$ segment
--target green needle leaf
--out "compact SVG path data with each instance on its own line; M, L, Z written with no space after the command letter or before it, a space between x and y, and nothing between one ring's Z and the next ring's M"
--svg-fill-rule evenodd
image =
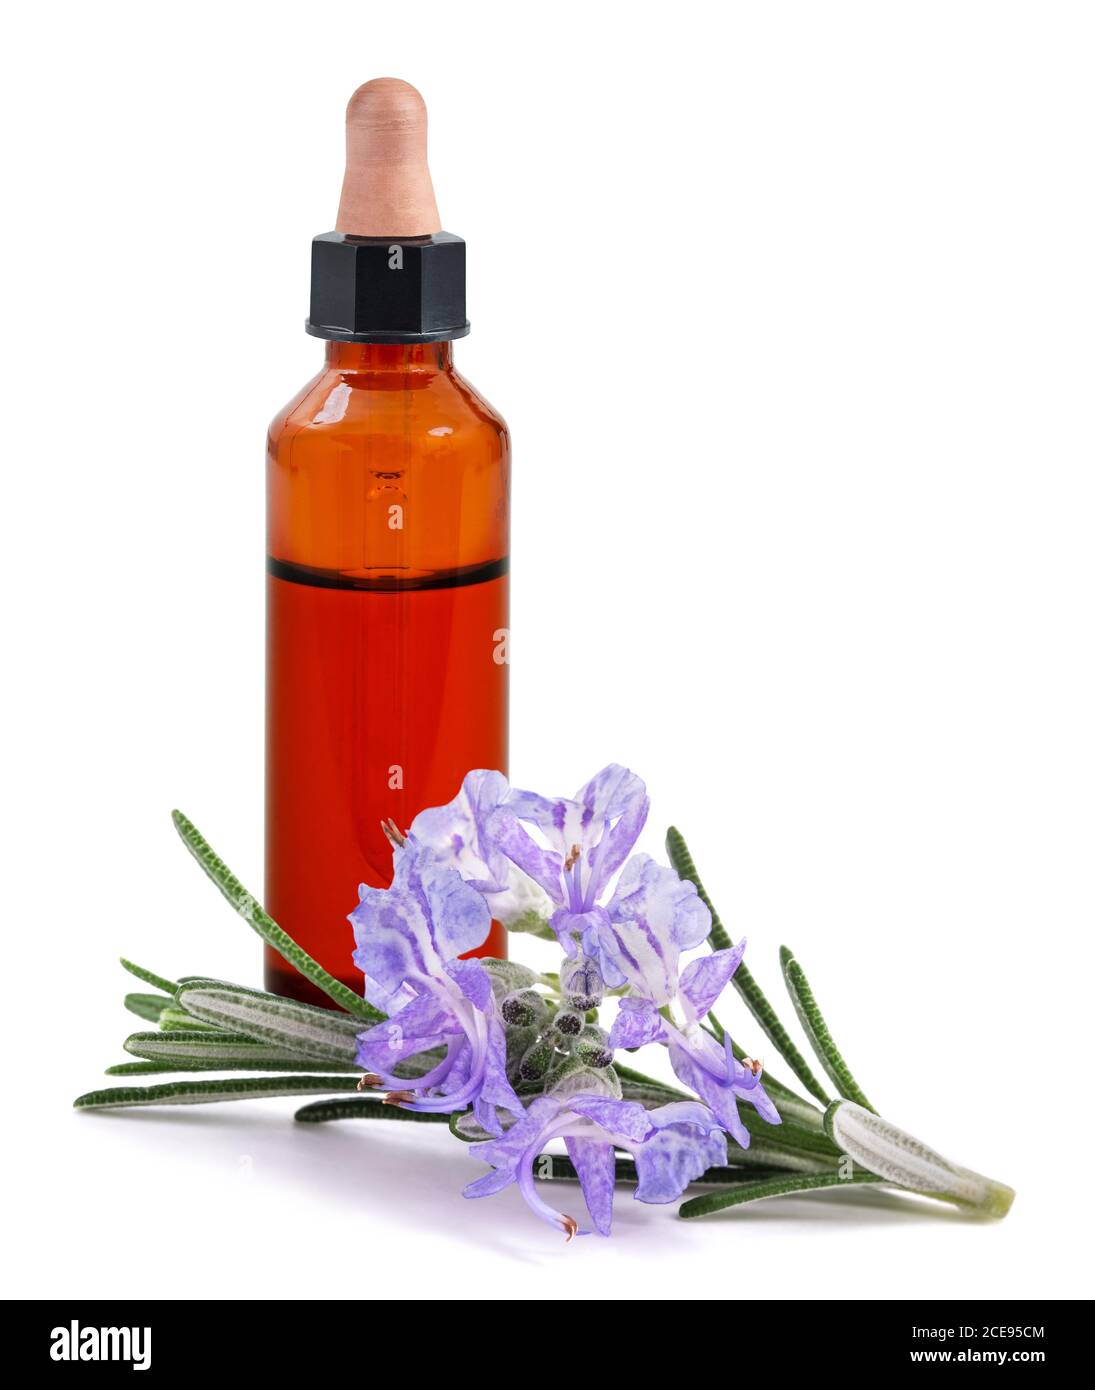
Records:
M820 1062L841 1096L871 1111L875 1111L857 1083L834 1042L801 967L788 948L781 947L780 958L786 985L800 1021Z
M613 1068L622 1083L629 1083L637 1088L641 1088L661 1094L661 1098L652 1103L657 1105L686 1100L692 1100L696 1098L671 1085L659 1081L618 1062L613 1062Z
M216 1031L214 1026L199 1019L172 1003L162 1010L159 1020L159 1025L162 1030L169 1031L188 1030L198 1032Z
M354 1076L299 1076L189 1080L142 1087L113 1087L87 1093L74 1100L74 1109L95 1109L163 1105L179 1105L348 1091L356 1090L357 1080Z
M780 1021L773 1007L743 961L735 971L732 982L756 1021L808 1091L825 1106L830 1098ZM669 828L666 838L667 853L678 874L694 884L701 899L711 911L712 927L709 940L714 950L729 949L733 944L702 884L683 836L674 826Z
M318 1123L346 1119L369 1119L398 1120L417 1122L447 1123L450 1118L448 1114L412 1111L401 1107L385 1105L381 1100L362 1097L349 1097L339 1099L314 1102L298 1110L294 1119L303 1123Z
M311 1061L285 1049L274 1047L237 1034L180 1030L132 1034L124 1043L125 1050L133 1055L171 1070L235 1070L327 1071L340 1068L339 1062L326 1059ZM360 1070L349 1061L343 1061L344 1069L360 1075Z
M130 993L125 996L124 1003L127 1010L148 1021L158 1023L163 1010L171 1003L171 999L161 994Z
M124 969L139 979L170 995L174 994L177 988L177 983L169 980L133 963L125 958L120 958L120 963Z
M115 1064L106 1068L104 1074L112 1076L124 1076L158 1074L194 1070L204 1070L199 1066L194 1066L190 1064L183 1066L175 1066L149 1061L134 1061L126 1063Z
M233 907L267 944L274 948L284 959L336 1003L351 1014L374 1022L382 1020L384 1016L349 987L336 979L296 943L265 911L218 856L187 817L177 810L172 812L173 822L185 845L207 875Z
M743 1182L736 1186L689 1199L680 1206L678 1214L685 1219L700 1217L752 1201L826 1188L876 1183L882 1181L873 1174L857 1173L846 1178L835 1173L772 1176L762 1181Z
M180 985L175 1001L178 1006L204 1023L271 1045L284 1052L322 1061L352 1063L357 1053L356 1035L364 1028L360 1019L303 1003L250 991L240 986L214 985L199 983Z

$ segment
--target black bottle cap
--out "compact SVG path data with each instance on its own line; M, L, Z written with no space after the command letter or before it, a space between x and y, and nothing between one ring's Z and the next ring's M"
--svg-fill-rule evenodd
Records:
M465 309L465 243L461 238L441 230L431 235L400 239L352 236L332 231L313 238L312 249L310 314L305 326L310 335L329 340L370 343L427 343L457 339L470 332Z

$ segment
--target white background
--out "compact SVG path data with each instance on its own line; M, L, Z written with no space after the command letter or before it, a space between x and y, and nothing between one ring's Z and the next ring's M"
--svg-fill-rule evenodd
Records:
M12 1295L629 1297L1088 1296L1093 733L1093 23L1089 5L999 3L327 5L292 3L23 6L5 19L4 498L4 1278ZM510 1193L473 1206L459 1190L479 1167L438 1130L404 1124L293 1129L292 1102L94 1116L68 1109L123 1054L122 951L161 971L259 979L259 945L202 878L174 838L167 811L183 806L249 885L261 885L264 426L323 357L304 331L310 237L333 224L341 179L342 107L356 84L380 74L414 81L431 107L431 162L444 224L468 239L470 336L457 363L509 420L515 445L513 757L517 783L566 794L611 758L645 775L655 803L646 848L675 820L757 976L779 997L778 945L793 944L867 1093L892 1120L1019 1191L1011 1217L991 1228L875 1193L779 1200L694 1224L619 1196L616 1234L566 1246ZM748 1050L763 1046L735 998L729 1020Z

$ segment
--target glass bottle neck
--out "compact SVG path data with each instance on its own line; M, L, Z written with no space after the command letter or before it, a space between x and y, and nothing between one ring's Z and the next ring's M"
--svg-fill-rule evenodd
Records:
M328 368L342 372L448 372L453 370L453 353L451 341L422 344L382 344L327 341L326 346L326 363Z

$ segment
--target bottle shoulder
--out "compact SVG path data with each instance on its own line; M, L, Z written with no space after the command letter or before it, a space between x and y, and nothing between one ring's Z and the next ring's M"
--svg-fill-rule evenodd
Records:
M495 440L502 449L508 449L509 430L502 416L468 380L454 371L444 372L362 373L325 369L312 378L275 416L268 431L272 448L286 436L314 435L317 444L325 437L333 440L351 435L421 435L423 442L446 437L451 443Z
M328 367L311 380L272 422L268 443L267 500L269 554L280 561L360 576L367 573L437 575L498 562L508 554L510 469L508 430L502 418L472 385L453 371L346 371Z

